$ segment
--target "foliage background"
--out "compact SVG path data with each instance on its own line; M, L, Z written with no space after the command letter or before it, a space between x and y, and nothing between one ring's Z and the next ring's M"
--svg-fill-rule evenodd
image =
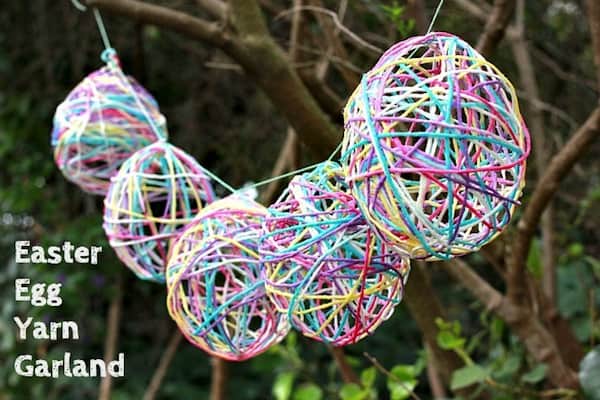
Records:
M116 380L112 399L141 399L174 326L166 315L164 290L162 286L137 281L118 261L107 244L101 228L101 199L85 195L63 178L53 164L50 133L54 108L85 75L100 66L101 45L91 13L81 14L67 1L30 0L26 3L4 2L0 15L0 189L0 399L84 399L97 397L98 379L26 379L16 376L12 365L17 354L32 353L41 358L60 358L66 350L84 359L103 357L107 309L120 280L124 289L118 349L127 355L127 378ZM229 61L220 51L191 42L178 35L116 17L104 15L111 37L125 68L154 94L168 119L171 140L234 186L268 177L285 135L287 123L253 82L235 70L213 67ZM375 335L347 349L350 364L361 375L368 392L351 397L353 389L343 384L327 347L294 335L268 353L249 362L231 365L227 392L234 399L286 398L287 389L297 399L331 398L401 398L405 395L382 372L376 371L363 353L367 352L410 385L417 377L416 393L426 399L431 396L423 359L422 335L403 304ZM570 133L584 119L599 96L594 83L593 56L583 3L575 0L542 0L526 3L527 38L538 53L534 57L542 100L549 105L544 112L547 138L554 149L560 148ZM600 276L600 177L599 146L597 142L565 181L555 201L558 299L559 312L569 320L579 340L589 349L600 339L600 326L593 315L600 305L600 294L596 289ZM485 388L495 399L527 398L527 392L545 388L545 367L532 361L502 321L488 312L434 264L428 272L451 320L458 323L446 329L473 362L489 370L496 382L513 386L513 390ZM404 11L403 2L352 0L344 23L355 32L382 47L414 32L414 24ZM160 399L208 398L211 371L209 357L185 342L179 348L159 394ZM65 265L14 265L14 240L28 239L46 246L68 240L80 245L103 245L105 249L99 266ZM72 319L79 322L82 339L76 342L18 342L12 316L26 314L42 321ZM64 305L60 309L32 308L14 302L14 278L24 276L43 282L62 281ZM448 0L436 24L436 29L454 32L475 44L482 25ZM510 48L504 41L492 59L518 86L519 78ZM288 41L289 19L268 14L270 31L284 47ZM476 254L468 259L492 284L503 285L481 256ZM349 56L360 71L369 67L374 60L353 49ZM527 265L537 278L541 273L540 250L536 244ZM192 1L163 0L159 3L199 13ZM330 84L344 96L348 95L339 77L333 76ZM310 19L307 31L318 35L319 25ZM282 10L290 6L288 1L270 1ZM303 163L316 162L307 151L303 151ZM319 50L313 39L306 42L307 50ZM426 1L429 16L438 2ZM338 1L327 1L324 5L336 9ZM531 162L530 175L538 173Z

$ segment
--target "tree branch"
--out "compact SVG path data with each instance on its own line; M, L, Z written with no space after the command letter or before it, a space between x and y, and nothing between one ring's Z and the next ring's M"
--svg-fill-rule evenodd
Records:
M228 368L227 362L219 358L215 357L211 357L212 374L211 381L210 396L210 400L225 400L226 396Z
M446 271L450 275L465 288L485 306L487 310L497 312L503 308L502 314L507 314L508 309L506 308L504 296L474 271L462 259L456 258L449 262L441 264Z
M490 55L496 47L504 35L505 30L509 23L515 4L515 0L495 0L493 8L488 20L487 21L483 32L479 39L478 43L476 47L479 52L486 57Z
M408 6L409 14L414 18L417 31L421 34L427 33L428 25L428 20L425 9L425 4L424 0L408 0Z
M555 339L527 306L523 306L513 302L495 289L475 272L461 259L454 259L449 262L442 263L444 269L457 281L477 298L488 309L496 314L505 321L524 344L528 351L537 361L548 364L548 373L550 381L559 387L574 388L578 387L578 380L576 375L564 361Z
M597 87L600 91L600 3L596 0L587 0L587 10L588 18L590 29L592 45L594 53L594 61L596 65Z
M332 19L333 22L338 29L345 34L347 38L358 47L356 48L368 50L370 54L374 54L378 56L384 53L382 49L364 40L341 23L337 14L333 11L322 7L310 6L303 6L300 10L306 10L325 15ZM281 13L278 17L280 17L294 11L294 8Z
M524 284L522 277L531 243L542 214L556 192L562 179L568 174L578 159L590 148L590 144L600 135L600 107L597 107L591 114L583 125L575 132L564 146L552 159L539 180L533 193L528 200L521 218L518 223L510 261L508 265L508 292L509 298L516 303L520 303L524 294Z
M112 13L124 16L143 23L163 27L179 33L194 39L204 41L215 45L222 46L225 39L223 27L220 23L206 21L182 12L136 0L86 0L88 6L97 8Z
M539 106L541 102L533 63L525 36L524 8L525 4L524 0L517 0L516 11L517 16L514 30L515 34L510 35L510 41L516 64L519 71L521 84L527 95L531 100L528 104L528 121L532 138L534 158L537 171L540 175L545 168L551 151L546 139L547 135L544 126L544 118L542 110ZM544 212L541 220L542 240L542 263L543 267L542 284L543 290L550 303L554 304L556 299L555 292L556 285L555 280L556 275L555 266L554 239L554 218L551 203Z
M144 395L143 400L154 400L158 392L175 354L177 349L180 344L183 337L179 330L175 330L164 352L161 357L159 364L153 375L150 383Z
M242 66L247 75L261 88L287 119L293 127L301 140L313 150L318 157L327 158L340 141L340 133L319 106L299 77L286 55L269 34L260 9L255 0L230 0L230 10L233 27L224 27L217 23L208 22L181 12L135 0L87 0L87 5L132 18L145 23L167 28L196 40L207 42L220 48Z
M388 370L373 356L366 352L362 354L372 363L374 367L382 373L389 379L398 383L409 393L410 397L414 400L421 400L421 398L412 390L397 376L393 374Z
M328 346L340 373L343 381L346 383L355 383L361 385L360 381L354 370L352 368L347 361L345 355L343 348L337 347Z
M481 21L487 21L491 11L486 8L481 7L469 0L455 0L453 1L463 9Z
M296 134L292 127L288 127L285 141L281 149L271 174L273 177L281 175L287 169L294 170L298 168L299 160L299 145ZM290 46L288 51L291 63L296 63L298 56L298 44L302 18L300 11L296 11L293 16L290 32ZM270 183L261 196L261 203L267 205L271 204L274 201L282 186L284 181L278 180ZM302 0L294 0L294 8L302 7Z
M327 158L340 141L340 134L337 128L328 118L316 102L293 68L287 56L268 33L261 35L257 35L265 25L255 0L231 0L231 10L234 15L234 21L245 20L240 26L235 25L242 34L237 38L235 42L225 48L226 52L243 66L247 74L252 77L284 114L302 141L313 150L318 157ZM253 22L249 19L256 18L262 20Z
M437 361L434 356L433 358L431 346L426 343L424 345L427 354L428 359L426 370L427 368L427 375L430 388L434 399L443 399L448 398L444 385L440 377L437 364Z
M312 7L313 12L325 36L333 54L337 57L345 60L349 58L348 53L343 43L338 36L340 20L338 15L336 14L336 20L320 12L314 11L317 9L325 10L321 0L308 0L308 2ZM357 86L360 80L360 75L354 71L348 68L343 64L337 63L333 65L337 69L344 80L347 88L351 91ZM339 22L337 26L335 20Z
M233 20L235 27L244 35L255 35L261 37L269 36L269 32L261 11L260 7L256 0L227 0L230 8L230 14Z
M110 304L107 319L107 335L105 339L104 352L104 359L106 363L114 359L117 347L118 333L120 324L122 300L122 294L123 280L120 274L119 274L115 293ZM108 374L104 377L103 377L101 382L98 399L101 400L110 400L111 396L112 382L112 378L110 374Z
M322 81L313 73L306 71L299 71L299 74L304 84L309 90L322 109L337 123L342 124L342 113L345 102L337 93Z
M411 269L409 280L405 289L403 300L423 335L424 340L431 350L431 354L435 360L437 366L441 377L447 386L450 382L452 373L463 365L462 361L454 352L441 349L437 343L437 337L439 330L435 322L436 318L446 318L441 304L429 280L424 267L421 262L415 262Z
M228 13L227 6L223 1L219 0L196 0L197 4L212 15L222 21L225 21Z

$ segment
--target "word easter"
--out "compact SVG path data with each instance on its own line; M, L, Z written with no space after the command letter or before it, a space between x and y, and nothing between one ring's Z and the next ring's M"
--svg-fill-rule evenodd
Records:
M69 263L91 264L96 265L98 262L98 256L102 251L102 246L79 246L75 247L71 242L65 241L62 246L49 246L46 250L41 246L30 246L30 241L16 241L15 246L16 264L38 264L43 263L54 264L58 264L62 262Z
M14 362L14 370L17 375L25 377L35 377L58 378L62 376L69 377L123 377L125 372L125 353L119 353L117 359L111 361L99 359L84 360L78 359L73 359L70 352L65 352L61 359L48 360L44 359L35 359L33 355L27 354L18 355ZM20 264L52 264L67 263L98 264L98 256L102 251L102 247L98 246L85 247L72 245L68 240L60 246L50 246L46 249L40 246L31 246L29 241L16 241L15 246L16 262ZM74 321L37 321L30 317L15 316L13 320L16 325L19 340L36 340L47 341L70 340L80 340L79 325ZM59 307L64 303L61 295L62 283L36 283L27 278L15 278L15 302L28 302L32 307Z

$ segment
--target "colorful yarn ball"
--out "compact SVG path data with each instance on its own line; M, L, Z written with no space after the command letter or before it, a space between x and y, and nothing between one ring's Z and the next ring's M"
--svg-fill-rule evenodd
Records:
M160 112L155 99L131 77L126 77L120 68L116 53L110 51L102 54L107 65L89 75L75 87L63 102L56 108L52 138L55 162L66 178L76 184L85 191L93 194L106 195L111 178L116 175L123 162L136 151L160 139L166 139L167 135L165 118Z
M341 160L353 195L369 224L383 240L413 258L430 260L447 259L474 251L494 239L508 224L520 198L524 184L526 158L530 149L529 133L521 116L515 90L507 78L463 40L446 33L433 33L411 38L392 46L364 76L361 83L351 96L344 110L345 128Z
M190 156L176 147L161 141L139 150L124 162L117 176L113 177L104 202L104 229L111 245L122 262L142 279L164 282L164 273L171 244L188 224L206 204L212 202L215 196L209 180L198 163Z
M214 203L202 211L194 222L188 226L174 246L169 261L167 272L168 297L167 302L169 313L185 336L191 343L212 355L231 361L242 361L260 354L281 340L287 334L289 327L286 317L277 311L266 295L264 281L261 271L262 263L258 251L258 242L262 233L261 226L267 210L249 198L242 196L231 196Z
M286 313L293 326L308 337L337 346L342 346L355 343L370 334L392 315L395 306L400 303L409 270L408 260L384 245L382 241L376 238L366 224L352 197L346 193L347 189L341 169L336 163L326 162L317 166L314 171L294 178L280 199L269 208L270 213L264 224L264 236L260 248L265 266L267 291L280 312Z

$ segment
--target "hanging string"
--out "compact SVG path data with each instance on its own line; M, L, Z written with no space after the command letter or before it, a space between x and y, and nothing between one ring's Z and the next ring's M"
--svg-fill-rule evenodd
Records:
M112 48L103 20L99 11L97 8L94 8L93 11L94 16L105 48L107 50Z
M322 163L320 162L308 166L279 175L263 180L246 187L247 188L256 188L272 182L292 176L309 170ZM445 0L440 0L435 10L427 30L428 35L432 30L444 4ZM328 157L327 161L331 161L337 152L341 149L342 144L341 142L329 157ZM409 57L411 59L414 52Z
M308 171L322 163L319 162L279 175L271 177L253 184L249 185L237 190L213 173L207 169L203 168L204 172L211 178L220 184L233 194L243 190L246 190L258 187ZM108 54L115 51L111 45L107 31L100 13L98 9L94 7L93 12L105 49L105 53ZM431 32L442 8L445 0L440 0L435 10L428 28L427 33ZM160 141L161 140L166 140L154 123L153 119L147 118ZM86 11L87 8L77 0L71 0L72 4L80 11ZM326 160L331 161L337 152L339 152L342 146L341 142ZM132 91L138 104L141 108L143 113L146 114L146 110L142 105L134 91ZM125 76L125 82L129 83ZM412 53L409 57L411 59Z
M269 178L266 179L245 187L246 188L256 188L268 184L272 182L292 176L296 175L296 174L308 171L314 168L318 165L324 162L319 162L314 164L303 167L299 169L290 171L286 173ZM327 159L326 161L331 161L335 155L342 147L341 141L336 148Z
M96 24L102 40L105 49L101 56L102 60L108 64L115 63L113 71L115 71L119 76L124 84L132 95L136 104L148 122L158 141L166 141L166 131L164 134L159 128L154 120L149 114L147 109L141 101L136 91L131 84L130 80L123 72L120 67L116 54L117 54L111 44L107 30L100 12L97 8L93 8L93 12ZM84 12L88 9L77 0L71 0L72 4L79 10Z
M202 170L211 178L220 184L228 190L233 194L237 193L244 190L252 187L253 186L248 186L237 190L235 189L209 170L201 166Z
M311 165L276 176L258 182L246 187L247 188L256 188L272 182L292 176L309 170L322 163L320 162ZM436 21L444 4L445 0L440 0L435 10L427 30L427 35L432 31ZM342 144L341 142L329 157L328 157L327 161L331 161L337 152L341 149ZM409 57L411 59L414 52Z
M436 21L440 12L445 0L440 0L437 6L429 26L427 32L427 34L431 33L431 32Z

